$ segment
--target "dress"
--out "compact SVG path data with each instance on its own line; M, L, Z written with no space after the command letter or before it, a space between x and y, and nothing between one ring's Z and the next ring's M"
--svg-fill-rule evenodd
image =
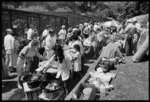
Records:
M26 46L21 50L21 52L19 54L17 61L17 71L19 76L22 76L29 73L31 65L31 61L34 56L38 53L38 51L34 49L31 49L30 45ZM30 59L25 59L23 56L23 55L29 58ZM25 65L27 65L26 67L25 69Z
M81 71L81 56L80 52L76 52L73 57L77 59L74 61L74 68L73 68L75 72L77 72Z

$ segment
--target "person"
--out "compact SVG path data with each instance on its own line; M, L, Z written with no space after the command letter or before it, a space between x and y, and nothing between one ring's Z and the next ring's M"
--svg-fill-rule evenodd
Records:
M12 30L8 28L7 30L6 28L6 32L7 34L4 38L4 45L6 53L6 60L5 61L6 65L9 69L11 72L13 69L13 60L14 46L14 42L15 40L13 36L12 37L13 31Z
M60 30L58 34L58 38L61 39L62 44L64 41L65 41L67 33L65 27L66 29L65 25L62 25L62 29Z
M56 42L56 38L57 38L55 34L53 29L50 29L48 36L46 38L44 43L46 44L43 44L43 45L45 49L45 51L44 56L49 59L51 56L52 58L52 56L54 53L55 52L51 49L55 46Z
M17 36L14 36L15 40L14 41L14 47L13 60L13 65L15 68L17 63L18 53L19 47L20 45L17 39Z
M137 31L134 35L133 44L133 53L136 53L137 49L137 45L141 34L141 25L138 23L136 18L134 18L132 19L133 25L135 25Z
M43 31L42 36L43 37L47 36L49 32L49 29L52 27L49 25L47 25L45 30Z
M32 25L30 25L30 27L27 32L27 40L31 41L32 40L31 37L32 33L33 34L35 27Z
M19 54L17 61L17 65L18 79L18 88L22 89L20 88L22 88L21 83L21 77L30 73L31 63L31 61L34 56L36 56L40 59L43 60L47 60L45 57L41 56L37 50L39 46L40 42L37 40L32 40L28 45L23 48Z
M93 56L94 54L93 58L96 58L97 57L97 53L98 41L96 33L96 31L92 30L91 31L91 44L93 48L94 52Z
M8 77L9 77L8 68L5 63L5 54L6 54L4 49L4 45L2 48L2 54L1 52L2 56L2 80L4 77L4 79Z
M74 78L79 77L79 78L82 78L81 71L82 69L81 69L81 63L83 63L81 62L81 52L80 52L80 46L77 44L74 45L73 47L75 51L74 52L70 53L72 57L73 62L75 63L73 64L74 68L73 68L73 71L74 71ZM80 77L79 76L80 76Z
M71 40L71 37L73 34L72 30L73 31L71 27L68 29L67 39L66 42L67 46L70 40Z
M85 39L88 38L88 37L90 33L90 29L88 25L88 23L84 23L84 27L85 27L83 31L83 34Z
M127 23L127 27L126 25L125 32L127 33L127 37L125 43L125 52L127 56L130 55L134 54L133 53L133 41L134 35L137 31L136 27L134 26L132 20L128 20Z
M66 86L67 82L68 78L69 80L70 74L70 70L72 66L69 65L67 61L69 61L65 58L64 53L64 52L61 46L62 45L55 45L55 47L53 47L53 49L55 53L54 54L48 61L45 65L41 66L42 67L45 69L48 69L50 67L51 63L54 63L54 61L58 69L56 76L56 78L61 80L63 83L63 87L65 91L66 89L67 84ZM65 94L67 94L66 92Z
M115 64L120 63L120 62L125 63L124 59L123 58L122 54L117 43L116 44L116 39L114 35L113 34L110 38L110 42L104 47L103 46L102 51L100 55L101 59L106 58L104 59L109 59L111 61Z

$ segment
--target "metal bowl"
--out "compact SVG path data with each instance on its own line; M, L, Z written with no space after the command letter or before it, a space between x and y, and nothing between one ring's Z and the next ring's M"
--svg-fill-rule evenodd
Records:
M49 81L43 81L41 85L41 88L45 90L46 93L58 91L61 87L61 85L59 81L57 80L51 80Z

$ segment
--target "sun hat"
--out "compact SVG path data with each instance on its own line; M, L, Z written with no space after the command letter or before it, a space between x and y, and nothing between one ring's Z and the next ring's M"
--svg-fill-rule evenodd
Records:
M65 28L65 25L62 25L62 28Z
M13 32L12 29L8 28L7 30L6 28L6 32Z

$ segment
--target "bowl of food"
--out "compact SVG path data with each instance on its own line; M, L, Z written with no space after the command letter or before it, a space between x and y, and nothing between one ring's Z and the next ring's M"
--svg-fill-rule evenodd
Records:
M40 76L36 75L32 75L30 79L26 81L28 82L27 83L29 87L30 88L35 88L39 86L40 84Z
M51 80L49 81L43 81L41 85L41 88L45 90L47 93L52 92L58 91L61 87L60 82L57 80Z

